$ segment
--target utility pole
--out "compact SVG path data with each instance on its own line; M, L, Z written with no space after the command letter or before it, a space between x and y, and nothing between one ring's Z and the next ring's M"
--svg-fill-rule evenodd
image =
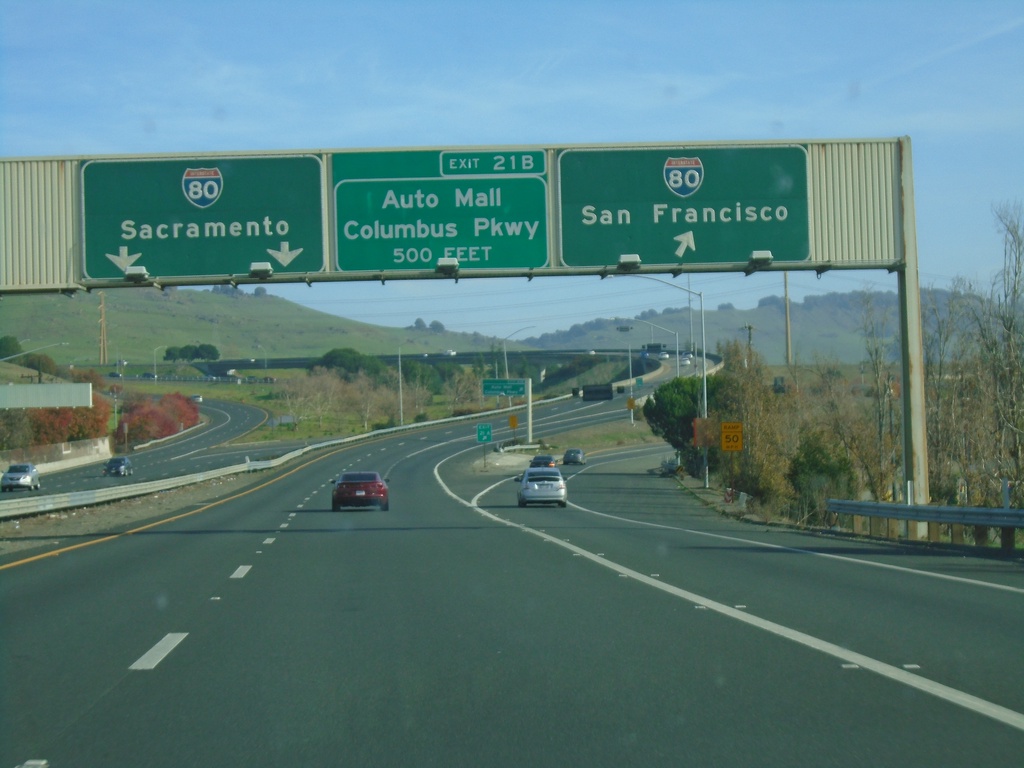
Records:
M105 292L99 291L100 301L100 318L99 323L100 327L99 354L99 365L106 365L108 362L108 352L107 329L105 309Z
M747 331L747 354L744 361L744 367L747 367L752 356L752 334L755 329L754 326L748 323L739 329Z
M785 323L786 343L786 359L787 365L791 367L793 364L792 350L791 327L790 304L788 288L788 272L783 272L784 280Z

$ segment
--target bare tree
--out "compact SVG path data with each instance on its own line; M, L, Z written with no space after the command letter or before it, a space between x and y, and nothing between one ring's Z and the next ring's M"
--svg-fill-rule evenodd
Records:
M471 402L476 394L481 390L481 381L472 370L462 369L447 379L444 384L443 391L453 415L457 412L459 406Z
M878 471L869 473L874 477L873 490L879 494L876 498L886 498L891 493L896 496L895 477L901 461L901 401L899 395L900 384L893 369L893 339L890 332L891 322L887 312L876 310L869 295L865 293L863 301L862 330L864 336L868 370L871 380L870 396L872 404L872 413L875 432L875 442L872 459Z
M290 417L294 425L305 419L307 415L306 406L306 398L307 390L305 386L305 379L294 379L284 383L280 390L280 396L284 403L286 415Z
M363 431L368 431L371 422L377 413L380 405L380 398L377 385L363 371L359 371L349 384L347 391L347 399L358 415Z
M972 306L970 317L972 336L977 347L979 375L986 381L991 411L991 443L988 464L988 485L985 496L989 504L1000 504L1002 480L1007 479L1014 483L1014 501L1019 504L1024 497L1022 465L1024 461L1024 208L1018 203L995 208L996 225L1003 237L1003 267L994 280L988 293Z
M841 444L854 468L873 497L877 499L885 498L888 487L887 478L881 473L877 456L877 432L871 412L870 401L863 396L851 397L850 390L838 372L838 367L834 362L818 361L814 368L817 381L816 390L824 425L830 435Z
M788 447L796 443L795 419L789 417L789 399L773 392L763 360L750 343L742 345L734 339L719 348L726 363L713 409L721 420L742 421L744 448L738 459L728 458L729 465L738 460L738 468L729 467L729 482L751 494L768 507L781 503L792 495L787 476L791 451Z
M925 375L925 397L929 462L929 486L934 496L948 501L956 497L958 488L958 443L962 441L963 431L959 428L961 401L958 395L966 372L963 358L962 331L965 303L964 295L956 289L949 293L932 290L925 294L923 306Z
M403 393L406 405L406 411L416 414L423 413L430 402L432 397L432 393L423 371L417 371L413 377L405 379Z

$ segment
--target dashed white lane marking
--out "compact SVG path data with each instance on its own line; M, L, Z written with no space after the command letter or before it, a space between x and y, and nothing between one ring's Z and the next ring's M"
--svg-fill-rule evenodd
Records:
M250 565L242 565L235 570L230 577L232 579L240 579L245 577L251 569L253 567Z
M263 542L264 546L265 545L273 544L276 540L276 538L270 537L271 538L266 538Z
M187 637L188 633L169 633L135 662L131 665L129 669L134 670L152 670L179 644Z
M289 527L289 524L287 523L283 523L279 525L280 530L281 529L285 529Z

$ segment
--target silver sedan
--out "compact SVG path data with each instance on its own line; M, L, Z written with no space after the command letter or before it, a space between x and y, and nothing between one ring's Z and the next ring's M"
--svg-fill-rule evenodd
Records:
M40 482L38 470L33 464L24 463L10 465L0 481L0 491L12 491L16 489L39 490Z
M564 508L567 504L567 489L565 481L558 469L549 467L528 468L519 478L520 483L518 491L518 506L524 507L532 503L556 504Z

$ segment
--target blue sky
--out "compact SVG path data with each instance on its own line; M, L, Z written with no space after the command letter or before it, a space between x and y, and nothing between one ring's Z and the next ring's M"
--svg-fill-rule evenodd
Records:
M1024 7L1019 0L844 2L643 2L531 2L289 2L0 0L0 155L6 157L392 147L507 145L560 146L579 143L687 142L792 139L912 137L921 284L943 287L959 276L986 287L1003 262L993 206L1024 201ZM273 292L317 309L376 324L398 326L437 319L450 329L521 338L600 318L688 304L686 293L649 281L555 278L372 283L272 287ZM782 295L782 275L721 274L692 276L691 287L704 293L706 305L754 306L762 295ZM883 271L789 275L791 297L857 289L895 290L895 279Z

